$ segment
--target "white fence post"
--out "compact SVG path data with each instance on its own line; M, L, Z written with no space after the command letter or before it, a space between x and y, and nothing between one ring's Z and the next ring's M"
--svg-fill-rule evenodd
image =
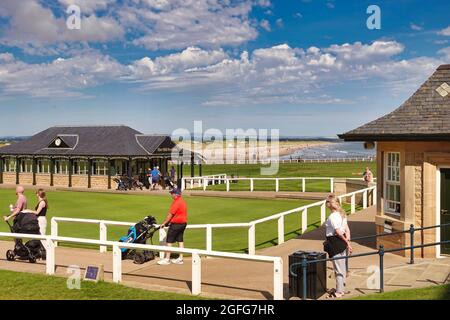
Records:
M113 247L113 282L118 283L122 282L122 254L120 249L119 246L115 245Z
M100 241L107 241L107 228L106 224L102 221L101 223L100 221ZM100 253L104 253L107 252L107 246L100 245Z
M354 194L352 194L351 199L351 214L355 213L356 211L356 195Z
M307 229L307 217L308 209L306 208L302 210L302 235Z
M226 191L229 192L230 190L230 183L229 179L226 179Z
M279 180L280 179L276 178L276 184L275 188L276 190L274 191L279 192Z
M255 224L251 224L248 231L248 254L250 255L254 255L255 253L255 246L256 241L255 236L256 232Z
M250 181L250 191L253 192L254 190L254 179L251 178Z
M326 202L324 202L321 206L321 225L323 225L325 223L326 219Z
M377 203L377 188L374 188L372 192L372 205L376 205Z
M49 275L53 275L55 272L55 241L51 240L52 239L47 239L46 242L46 274Z
M330 178L330 192L333 193L334 193L334 178Z
M284 215L281 215L278 220L278 245L284 243Z
M58 223L53 217L51 220L51 236L55 237L58 236ZM56 247L58 246L58 242L56 241L54 241L54 246Z
M185 178L182 178L181 183L181 189L183 192L186 188L186 182Z
M212 251L212 227L211 225L207 225L206 232L206 250L208 251Z
M274 291L273 296L274 300L283 300L283 294L284 290L283 285L283 261L280 257L274 260Z
M204 178L203 181L203 190L206 191L208 183L208 179Z
M368 193L366 189L364 192L363 190L363 208L365 209L367 208L368 198L367 200L368 196Z
M201 258L199 254L197 253L193 253L192 256L192 293L193 295L197 295L201 294Z
M305 178L302 178L302 192L306 192L306 183Z
M166 238L167 234L165 228L160 228L159 231L159 245L161 246L165 246L166 244ZM165 257L165 253L161 251L160 254L160 259L164 259Z

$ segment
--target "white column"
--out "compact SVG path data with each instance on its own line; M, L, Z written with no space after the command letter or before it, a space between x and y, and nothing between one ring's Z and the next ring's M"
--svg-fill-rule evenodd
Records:
M368 193L366 189L363 193L363 208L366 209L367 207L367 203Z
M159 245L162 246L166 246L166 238L167 234L165 228L161 228L160 230L159 228ZM160 252L160 259L166 258L164 256L164 252Z
M284 215L283 215L279 217L278 222L278 245L284 243Z
M55 241L48 239L47 238L46 245L46 274L49 275L53 275L55 272Z
M351 199L351 214L352 214L356 212L356 203L355 198L356 198L355 194L352 194Z
M207 225L206 232L206 250L208 251L212 251L212 227L211 225Z
M321 225L323 225L325 223L326 219L326 203L324 202L321 206Z
M274 191L279 192L279 180L280 179L276 178L276 184L275 188L276 190Z
M302 178L302 192L306 192L306 179L304 178Z
M116 245L114 245L113 248L113 282L118 283L122 281L122 256L120 248Z
M53 217L51 220L51 236L53 237L57 237L58 235L58 223ZM54 241L54 246L56 247L58 246L58 242L56 241Z
M107 227L105 223L104 222L100 222L100 241L107 241ZM104 253L107 252L107 246L100 245L100 253Z
M250 191L253 192L254 190L254 179L251 178L250 181Z
M201 258L199 254L197 253L193 253L192 256L192 293L193 295L197 295L201 294Z
M273 296L274 300L282 300L284 299L283 294L284 290L283 289L283 262L282 258L278 257L274 262L274 291Z
M255 249L256 238L255 240L256 233L256 228L255 224L253 224L249 227L248 234L248 254L250 255L254 255L256 250Z
M302 235L307 229L307 217L308 209L306 208L302 210Z

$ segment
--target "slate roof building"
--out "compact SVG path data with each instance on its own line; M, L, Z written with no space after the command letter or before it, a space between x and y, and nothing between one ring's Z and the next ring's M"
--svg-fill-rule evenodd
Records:
M434 73L404 104L389 114L339 136L347 141L357 141L376 142L378 175L377 184L377 210L376 223L378 232L392 229L394 231L407 230L411 224L417 227L429 227L450 222L450 65L442 65ZM435 228L415 233L416 243L429 243L450 240L450 227L445 228ZM379 238L379 244L383 244L387 247L409 246L409 234L405 234ZM450 245L445 244L438 247L428 247L417 251L418 256L433 257L443 254L450 254Z
M172 152L176 146L169 136L163 135L145 135L138 131L126 126L120 125L116 126L55 126L38 133L26 140L0 148L0 183L7 184L13 184L107 189L113 188L111 180L115 175L125 175L138 178L145 182L146 169L158 165L164 174L168 169L168 162L171 158Z

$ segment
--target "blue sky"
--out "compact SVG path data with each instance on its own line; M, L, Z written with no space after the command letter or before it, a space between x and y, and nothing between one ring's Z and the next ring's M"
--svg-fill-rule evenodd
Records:
M178 128L192 129L194 120L203 120L205 128L278 128L281 135L312 136L333 136L371 120L396 108L441 64L450 62L450 2L442 0L424 1L411 0L381 1L339 0L37 0L1 0L0 8L0 135L29 135L55 124L126 124L146 133L169 133ZM66 27L67 6L77 4L81 11L81 30L71 30ZM381 30L369 30L366 25L368 6L374 4L381 8Z

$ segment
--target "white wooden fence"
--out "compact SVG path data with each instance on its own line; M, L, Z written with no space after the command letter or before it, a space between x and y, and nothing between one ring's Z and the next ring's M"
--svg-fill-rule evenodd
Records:
M202 188L206 192L208 185L212 185L220 183L225 183L227 192L230 192L230 184L234 182L245 181L249 181L249 191L252 192L255 190L255 181L272 181L274 184L274 191L279 193L280 189L280 181L299 181L299 191L303 192L307 192L306 185L306 181L312 181L329 180L329 191L334 192L334 177L275 177L277 178L261 177L254 178L248 177L229 177L225 174L221 175L213 176L193 177L184 177L182 180L182 190L189 189L198 188Z
M256 249L256 239L257 225L274 220L278 220L278 244L285 243L285 225L284 220L287 215L296 214L301 214L301 230L303 234L308 229L308 214L309 210L315 207L320 207L320 224L322 225L326 219L326 208L325 200L323 200L306 205L246 223L203 224L195 224L186 226L189 229L204 229L206 232L206 251L213 251L213 230L227 228L246 228L248 231L248 255L255 255ZM99 241L107 241L107 230L108 226L131 226L135 224L131 222L123 222L102 220L56 217L51 218L51 234L54 238L58 236L58 225L62 222L71 222L93 224L99 225ZM356 212L356 195L362 195L362 205L363 209L376 204L376 185L365 189L359 190L339 196L341 203L345 202L349 199L351 215ZM166 229L160 229L159 236L159 243L164 245L166 236ZM106 245L100 245L100 252L106 252Z
M273 264L273 296L275 300L283 300L283 260L279 257L262 256L223 252L193 249L183 249L172 247L151 245L133 244L128 243L67 237L34 235L0 232L0 237L27 239L46 240L46 248L47 252L46 261L46 274L51 275L55 274L56 250L57 242L62 242L82 244L98 245L101 247L112 247L113 257L113 282L118 283L122 282L122 269L121 248L160 251L164 250L166 252L188 254L192 256L192 281L191 294L198 295L202 292L201 283L202 267L201 269L202 256L264 262L269 262Z

